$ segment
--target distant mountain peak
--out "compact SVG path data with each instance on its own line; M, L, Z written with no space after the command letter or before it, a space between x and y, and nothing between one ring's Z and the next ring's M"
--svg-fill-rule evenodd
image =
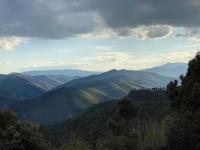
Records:
M113 73L111 72L118 72L120 70L114 69L113 69L107 72Z
M158 66L146 69L143 71L150 72L158 74L165 76L178 78L181 75L186 73L188 66L186 63L178 62L168 62L168 63Z

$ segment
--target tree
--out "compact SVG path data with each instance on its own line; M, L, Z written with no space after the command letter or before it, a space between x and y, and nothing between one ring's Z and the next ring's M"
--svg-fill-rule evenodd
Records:
M18 120L16 116L10 109L6 108L0 111L0 149L3 150L44 150L48 148L47 142L44 140L42 134L41 135L40 130L39 126L28 123L23 123Z
M135 128L134 127L134 121L137 115L138 107L131 101L127 99L129 98L123 98L118 104L117 110L116 111L110 119L110 120L108 123L111 133L110 135L100 140L102 142L97 143L98 145L97 149L108 150L132 150L136 149L138 143L138 139L139 137L137 132Z
M63 146L64 147L60 149L62 150L91 150L91 146L87 143L88 142L79 137L77 137L72 139L68 142L68 143Z
M173 111L175 111L181 113L187 111L195 111L199 110L200 106L200 55L197 55L194 59L189 62L189 67L186 76L182 76L180 77L181 81L181 85L179 87L178 82L178 81L171 82L167 87L168 91L167 93L169 97L171 100L171 104Z
M188 70L186 75L180 77L181 81L181 83L179 86L178 81L170 82L167 88L167 93L171 101L171 106L173 113L173 120L170 125L169 127L168 138L169 149L172 150L186 150L190 149L195 150L199 150L200 148L200 93L200 55L196 55L194 59L189 62L189 65Z

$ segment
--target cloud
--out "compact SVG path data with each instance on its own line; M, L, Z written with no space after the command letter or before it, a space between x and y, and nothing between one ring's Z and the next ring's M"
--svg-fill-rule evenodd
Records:
M200 27L200 0L133 0L68 0L19 0L15 1L11 0L0 0L0 36L10 36L31 37L53 39L58 39L82 35L88 37L96 35L99 30L110 29L110 34L102 33L103 37L112 35L123 36L128 36L132 34L132 30L140 26L144 26L167 25L175 27ZM163 32L147 34L149 36L160 36L166 34L167 30L160 30ZM90 34L94 33L94 35Z
M136 27L139 25L143 25L147 26L152 25L162 25L169 24L167 25L177 26L192 27L200 25L200 19L199 21L200 13L200 0L169 0L165 1L151 0L122 0L124 1L118 0L100 0L102 1L96 0L87 0L89 6L96 10L98 10L108 26L113 28L130 27Z
M117 33L112 30L113 29L107 28L98 28L90 32L86 33L82 33L78 35L80 38L85 39L95 39L106 38L110 38L118 35L117 34Z
M107 45L105 46L97 46L93 47L95 48L95 50L108 51L112 51L113 47L112 45Z
M4 63L7 65L13 64L12 63L12 61L8 60L7 59Z
M12 64L12 61L8 60L6 60L1 62L0 61L0 65L8 65Z
M173 30L174 29L170 26L166 25L155 25L157 26L152 26L142 27L138 28L137 31L138 38L145 39L143 40L148 39L157 39L164 38L172 34Z
M79 68L85 70L90 70L107 71L113 69L131 69L129 70L138 69L148 68L154 66L155 66L169 62L187 62L194 57L197 51L191 50L187 50L189 51L178 51L165 53L161 54L147 55L143 57L138 56L131 53L119 52L115 51L99 52L94 54L89 57L86 57L74 62L72 62L70 66L77 68Z
M129 56L125 53L121 52L105 51L103 52L98 52L89 57L87 57L83 58L78 61L72 62L71 65L72 67L79 68L85 70L97 70L102 71L109 70L115 68L117 68L121 66L120 64L129 59Z
M0 36L12 36L31 37L35 37L52 39L56 39L74 36L74 35L87 32L93 30L97 26L96 17L95 13L87 11L75 11L76 7L72 1L66 0L66 2L60 0L56 1L30 0L32 1L22 0L15 1L11 0L0 0Z
M19 37L10 37L4 38L6 37L0 37L0 49L9 50L11 50L20 44L26 41L26 39Z
M48 68L59 67L64 66L67 64L65 62L59 61L49 61L47 62L40 62L29 64L25 64L23 68L21 69L32 68Z
M182 33L180 33L176 34L176 37L190 40L199 41L200 41L200 28L189 28L185 29L186 30Z
M41 69L63 69L70 68L75 69L73 68L85 70L102 71L107 71L113 69L121 69L138 70L151 67L156 66L170 62L183 62L187 63L190 60L195 56L197 52L197 51L193 49L200 47L200 45L188 45L176 50L173 51L175 52L168 52L156 54L148 54L145 56L140 56L136 54L129 52L114 51L112 50L98 51L94 53L93 53L89 56L80 58L73 61L68 62L62 61L58 61L37 62L30 64L26 64L22 67L18 68L18 70L24 71L28 70ZM5 62L0 63L0 65L5 64L7 63Z

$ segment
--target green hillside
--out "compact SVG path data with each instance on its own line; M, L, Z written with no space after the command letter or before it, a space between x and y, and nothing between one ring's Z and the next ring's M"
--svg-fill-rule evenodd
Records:
M21 103L14 107L14 109L23 119L46 124L49 124L61 121L85 109L94 104L113 99L118 99L127 95L132 89L136 89L158 87L163 87L172 79L170 78L163 77L159 75L151 73L147 73L139 71L129 71L123 70L119 71L113 70L99 75L91 76L84 78L77 79L70 82L55 90L48 92L41 96L37 98Z
M146 72L142 71L122 70L112 70L105 73L98 75L94 75L83 78L80 78L72 81L61 86L62 87L73 87L92 86L96 84L96 83L100 83L102 80L104 81L108 80L115 83L116 82L121 82L125 83L129 85L143 87L147 88L158 87L165 87L172 78L166 77L153 73Z
M19 102L17 100L5 97L1 96L0 97L0 108L3 107L16 104Z
M90 144L94 146L98 143L99 139L104 138L109 135L110 131L108 124L111 119L117 111L118 107L118 101L108 101L93 106L84 111L78 115L74 117L69 119L63 123L50 126L50 130L51 136L57 141L54 141L56 145L61 145L69 142L71 138L78 137L87 140ZM146 132L142 130L142 126L146 126L150 123L149 120L151 120L151 123L156 122L158 123L160 119L167 115L169 112L169 100L163 90L153 90L155 91L147 90L132 90L127 97L127 98L135 103L139 107L137 120L134 124L139 132Z
M75 77L74 75L74 77L62 75L42 75L40 76L32 76L32 77L34 80L34 82L38 83L38 86L42 86L40 87L47 89L45 90L50 90L58 86L68 82L74 79L80 78L77 76Z
M0 99L0 106L2 106L1 104L11 104L9 103L12 101L8 100L10 102L6 103L5 99L11 99L17 101L21 101L39 96L48 91L54 88L75 78L76 77L60 76L31 76L14 73L13 74L5 75L0 75L0 97L3 97L4 97L4 101L3 98Z
M41 95L42 94L46 91L45 89L40 86L38 86L39 84L34 82L26 77L23 76L19 74L9 74L11 75L7 75L4 79L0 81L0 96L9 98L14 99L19 101Z

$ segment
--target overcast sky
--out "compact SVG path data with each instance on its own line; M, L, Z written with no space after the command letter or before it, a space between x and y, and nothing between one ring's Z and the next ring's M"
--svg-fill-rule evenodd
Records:
M0 0L0 73L20 72L25 70L74 68L87 70L106 71L112 69L140 69L154 66L170 62L186 62L191 59L200 48L200 0Z

